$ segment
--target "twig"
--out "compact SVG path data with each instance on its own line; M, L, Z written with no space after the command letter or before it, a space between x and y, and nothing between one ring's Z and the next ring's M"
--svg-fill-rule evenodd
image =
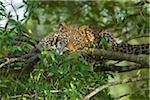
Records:
M19 15L18 15L16 10L12 2L14 0L11 0L11 4L9 5L11 5L13 10L14 10L16 16L17 24L18 27L20 32L22 32L21 25L19 21Z
M126 96L134 94L140 92L140 93L144 91L150 90L150 88L142 88L144 89L139 89L137 90L133 93L126 93L120 96L115 98L116 99L120 99Z
M105 85L101 86L97 88L89 94L85 96L83 100L88 100L95 95L101 91L112 86L113 86L121 84L134 82L148 79L150 78L150 77L149 73L148 75L145 75L141 77L132 78L121 80L122 81L117 81L111 82Z
M21 58L9 58L11 59L7 59L7 61L1 64L0 63L0 68L1 68L6 65L10 63L18 62L21 61L19 62L24 62L25 60Z
M66 91L58 90L51 90L51 93L56 93L60 92L64 92Z
M17 95L8 97L8 99L11 98L12 99L16 99L22 97L34 98L35 97L41 94L43 92L38 92L40 93L35 93L30 95L28 94ZM53 93L64 92L66 91L58 90L51 90L50 92Z
M12 7L16 15L17 22L19 19L19 17L15 8L12 3L13 0L11 0L11 4L10 4Z
M17 95L13 96L7 98L9 99L16 99L22 97L22 95Z

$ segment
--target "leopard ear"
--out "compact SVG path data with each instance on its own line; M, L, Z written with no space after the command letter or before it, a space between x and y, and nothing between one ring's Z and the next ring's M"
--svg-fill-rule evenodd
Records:
M66 28L68 26L63 22L62 21L59 25L58 29L61 30Z
M65 22L61 22L59 25L59 27L65 27L66 26Z

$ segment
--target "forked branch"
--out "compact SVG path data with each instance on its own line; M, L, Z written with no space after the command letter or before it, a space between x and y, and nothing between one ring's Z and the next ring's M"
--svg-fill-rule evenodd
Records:
M145 75L145 76L133 78L125 79L124 80L111 82L105 85L101 86L97 88L93 91L84 97L84 100L88 100L95 95L101 91L112 86L119 85L120 84L129 83L133 82L140 81L148 79L150 79L150 75Z

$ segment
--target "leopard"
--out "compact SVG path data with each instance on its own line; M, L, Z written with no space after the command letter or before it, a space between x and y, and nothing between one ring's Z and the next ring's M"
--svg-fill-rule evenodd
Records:
M88 46L88 44L89 44L96 40L100 39L100 36L104 34L109 38L112 43L113 44L111 49L109 49L113 51L120 52L130 54L149 54L150 51L149 50L150 45L149 44L135 45L131 45L126 43L122 44L118 44L115 40L115 39L108 31L104 31L94 27L86 25L81 26L77 25L70 25L63 22L61 23L60 23L58 27L55 31L50 33L45 37L39 41L39 43L35 45L35 46L32 50L32 51L33 57L31 57L27 60L29 61L27 65L24 67L19 75L20 77L25 72L29 72L26 70L31 69L33 69L35 64L36 64L39 60L38 56L34 56L35 52L34 54L33 52L37 51L41 52L43 47L46 48L47 51L51 51L53 49L55 50L57 54L62 55L63 53L63 49L67 48L67 51L66 49L65 54L72 54Z

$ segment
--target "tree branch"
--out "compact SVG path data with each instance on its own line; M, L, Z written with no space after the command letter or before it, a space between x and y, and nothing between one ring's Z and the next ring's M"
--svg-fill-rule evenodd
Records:
M18 36L18 38L14 37L13 40L13 44L16 45L24 44L28 44L34 47L35 47L36 43L35 43L32 41L28 39L23 37L19 38Z
M0 68L1 68L6 65L10 63L19 62L24 62L25 60L21 58L9 58L11 59L7 59L7 61L1 64L0 63Z
M100 49L89 48L87 52L83 51L82 54L85 56L102 56L107 59L112 60L125 60L137 63L145 66L149 66L149 59L148 59L144 57L138 56L140 55L129 54L118 52L108 50Z
M139 38L146 38L150 37L149 33L148 35L143 35L131 37L123 41L121 44L126 43L131 40Z
M118 85L121 84L134 82L143 80L150 79L150 75L148 74L149 75L145 75L141 77L132 78L121 80L122 81L117 81L111 82L105 85L101 86L97 88L89 94L84 97L84 100L88 100L95 95L101 91L112 86Z
M129 95L136 94L134 93L139 93L140 91L140 93L144 91L147 91L148 90L149 92L150 88L142 88L144 89L139 89L137 90L133 93L126 93L120 96L115 98L116 100L117 98L117 100Z
M117 72L121 73L122 72L126 72L140 69L145 69L150 67L148 66L143 66L139 64L134 64L127 66L123 66L109 65L105 65L97 66L95 67L94 65L94 69L96 69L93 71L98 72L109 71L113 72Z

